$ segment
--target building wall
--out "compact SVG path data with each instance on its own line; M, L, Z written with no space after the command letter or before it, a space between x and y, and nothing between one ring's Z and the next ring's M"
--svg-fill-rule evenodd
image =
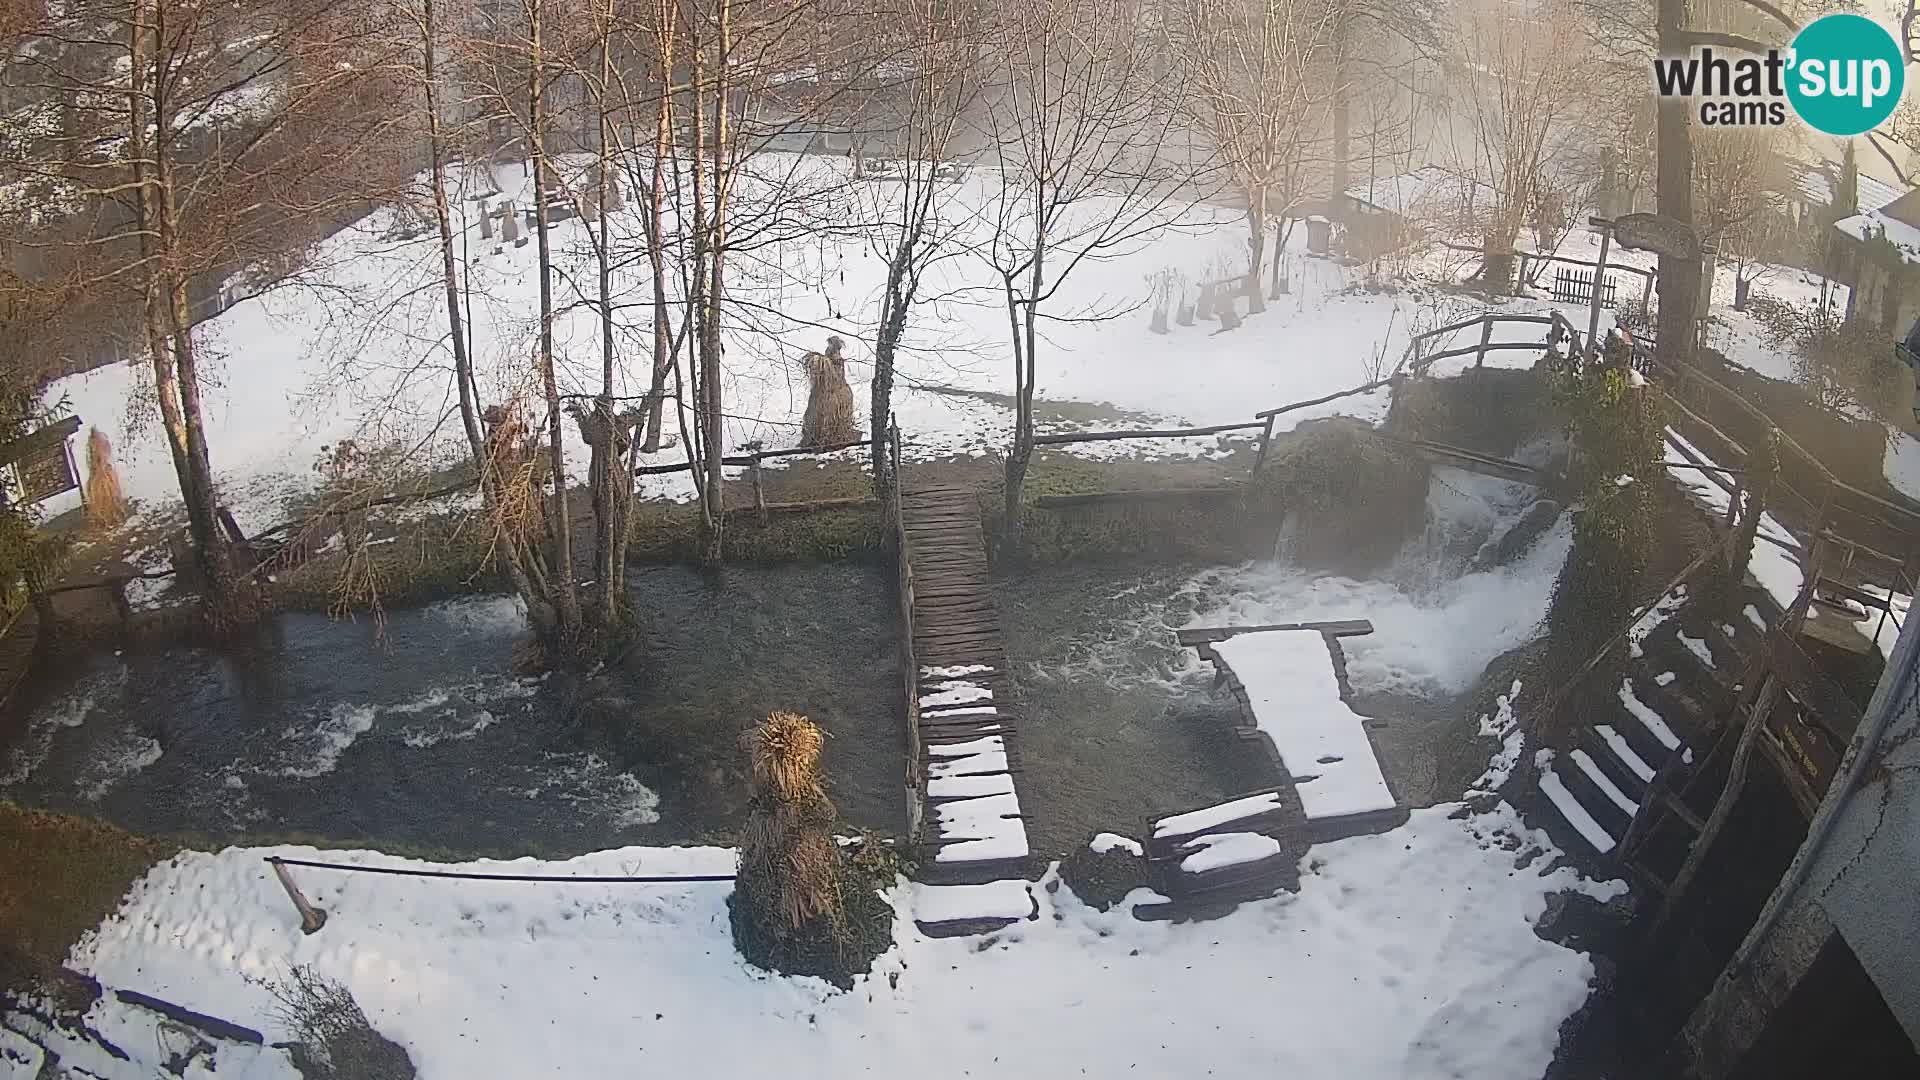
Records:
M1909 663L1894 697L1895 717L1882 742L1882 754L1850 801L1842 808L1835 830L1809 873L1807 889L1851 948L1910 1037L1920 1044L1920 676Z

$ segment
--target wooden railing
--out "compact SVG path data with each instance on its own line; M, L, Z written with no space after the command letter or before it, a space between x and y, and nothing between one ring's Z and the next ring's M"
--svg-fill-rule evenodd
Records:
M1509 314L1490 311L1478 316L1415 335L1409 343L1402 367L1416 375L1424 375L1429 367L1437 361L1465 355L1475 356L1475 367L1483 366L1487 352L1516 350L1539 350L1563 338L1574 350L1579 350L1583 334L1558 310L1544 315L1526 314ZM1493 329L1499 324L1538 325L1550 327L1546 341L1492 341ZM1482 329L1477 344L1430 352L1428 343L1477 325Z
M914 611L915 589L911 552L907 539L900 494L904 485L901 461L901 441L896 417L890 415L886 451L891 477L887 489L886 509L896 557L896 583L902 630L901 634L903 699L908 748L904 781L907 803L906 837L917 838L923 822L925 801L920 768L921 752L918 695L918 664L914 643Z
M1807 525L1796 528L1789 517L1781 522L1796 542L1791 545L1761 531L1757 538L1794 554L1809 585L1817 584L1819 597L1847 599L1881 614L1870 636L1876 640L1888 620L1898 626L1890 600L1859 587L1877 583L1889 593L1915 594L1920 584L1920 513L1839 480L1826 465L1742 395L1690 366L1669 363L1657 366L1656 372L1703 388L1765 427L1781 452L1790 455L1817 480L1812 493L1797 489L1783 471L1775 469L1767 490L1769 499L1792 504ZM1752 482L1753 452L1673 394L1665 399L1686 420L1726 448L1735 467L1708 467L1703 461L1689 460L1688 466L1701 469L1728 494L1730 504L1721 527L1732 530L1735 511ZM1906 549L1905 554L1884 552L1834 529L1836 512L1847 513L1895 532ZM1885 512L1884 517L1845 503L1843 496ZM1790 611L1788 630L1797 632L1805 614Z

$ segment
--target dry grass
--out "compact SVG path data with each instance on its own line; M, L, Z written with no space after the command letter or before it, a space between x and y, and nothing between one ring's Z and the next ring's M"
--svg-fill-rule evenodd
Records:
M129 515L129 508L112 457L111 443L101 431L94 427L89 434L87 449L87 476L84 490L87 523L97 528L113 528L123 523Z
M283 1026L296 1036L292 1054L297 1069L310 1080L411 1080L416 1071L405 1049L376 1031L346 987L305 966L295 965L285 978L264 983L277 1000L276 1013Z
M179 851L179 844L139 835L89 819L20 808L0 801L0 988L61 987L60 969L70 949L82 935L115 911L133 883L155 864Z

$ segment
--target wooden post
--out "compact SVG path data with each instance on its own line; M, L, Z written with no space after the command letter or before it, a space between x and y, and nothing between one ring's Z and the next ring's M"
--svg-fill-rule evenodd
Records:
M1602 218L1594 217L1589 219L1589 225L1601 228L1601 239L1597 265L1594 273L1590 299L1590 307L1585 356L1587 363L1592 363L1597 351L1596 343L1605 271L1611 240L1611 221Z
M768 521L768 512L763 483L762 468L762 458L756 453L752 459L749 468L756 512L761 525L766 525Z
M1494 323L1494 316L1488 315L1482 320L1482 334L1478 350L1476 354L1475 366L1478 370L1483 366L1485 353L1490 342Z
M114 577L107 580L107 586L111 601L122 628L128 627L132 620L132 610L126 592L128 579L123 577Z
M1255 462L1250 473L1250 480L1259 473L1268 454L1276 417L1270 413L1265 419L1265 424L1260 437Z
M297 887L285 865L277 858L268 859L280 883L301 916L301 929L304 934L312 934L324 927L327 917L326 912L310 903Z
M1780 681L1769 672L1759 699L1747 717L1730 769L1729 776L1701 833L1695 839L1681 868L1675 877L1647 934L1646 945L1651 948L1704 863L1719 832L1727 820L1745 785L1751 753L1771 711L1781 695Z
M1742 492L1746 490L1746 481L1744 476L1735 479L1728 507L1724 516L1724 527L1731 531L1735 525Z

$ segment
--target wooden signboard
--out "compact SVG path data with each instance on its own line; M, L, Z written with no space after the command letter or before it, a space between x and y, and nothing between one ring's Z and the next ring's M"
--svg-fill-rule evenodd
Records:
M16 464L17 473L23 501L30 504L37 503L77 488L79 484L65 442L40 448L22 457Z
M1683 259L1698 259L1702 253L1698 237L1691 226L1670 217L1652 213L1632 213L1613 219L1613 236L1622 247L1635 250L1649 250L1658 254Z

